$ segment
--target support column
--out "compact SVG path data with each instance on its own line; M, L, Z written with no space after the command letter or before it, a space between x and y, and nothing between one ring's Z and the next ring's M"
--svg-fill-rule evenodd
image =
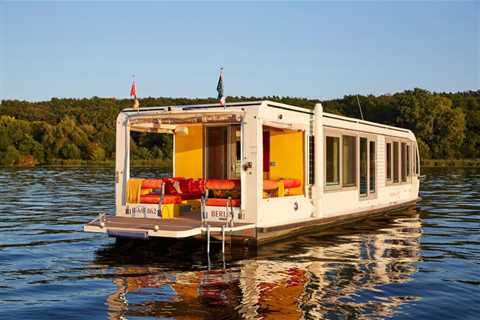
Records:
M314 169L315 181L313 191L314 206L313 215L315 217L321 217L323 213L322 210L322 203L324 182L324 150L323 119L323 108L321 104L317 103L314 109L314 128L313 132L314 136L314 149L315 153L314 158Z
M124 215L126 206L126 190L129 177L130 161L130 131L128 127L128 118L126 114L120 113L117 118L116 125L116 154L115 177L115 215Z

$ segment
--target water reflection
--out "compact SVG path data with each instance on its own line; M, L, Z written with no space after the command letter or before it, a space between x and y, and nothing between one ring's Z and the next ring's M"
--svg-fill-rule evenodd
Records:
M419 215L414 209L399 215L374 219L348 229L333 230L331 235L310 235L262 247L255 251L245 248L232 248L227 254L227 263L224 269L220 252L213 255L214 264L209 271L203 243L198 242L112 245L98 251L94 263L114 268L113 282L117 289L106 299L109 319L122 319L134 317L174 317L178 319L223 318L272 319L365 318L382 318L391 316L399 311L399 306L419 298L413 295L406 295L397 289L410 280L417 269L420 249L421 225Z

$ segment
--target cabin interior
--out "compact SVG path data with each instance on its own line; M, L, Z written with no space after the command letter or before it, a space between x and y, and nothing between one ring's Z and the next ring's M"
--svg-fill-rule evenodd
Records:
M161 219L173 219L183 216L200 217L203 194L206 208L218 207L226 208L240 213L242 194L244 188L241 184L242 163L243 148L241 123L234 121L221 121L213 123L211 118L208 122L192 123L176 121L174 125L155 125L155 119L149 119L130 124L130 132L135 131L148 132L148 134L168 134L173 135L172 171L165 177L148 178L144 177L129 177L127 184L127 211L136 204L161 206ZM305 131L273 127L264 125L262 129L263 153L263 199L304 195L305 159Z

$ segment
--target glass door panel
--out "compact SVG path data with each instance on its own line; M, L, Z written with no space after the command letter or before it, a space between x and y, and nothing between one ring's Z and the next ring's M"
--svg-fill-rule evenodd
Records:
M375 193L376 191L376 146L375 141L370 141L369 144L369 193Z
M206 179L227 179L227 166L228 162L227 153L227 126L207 126L205 129L205 175Z
M241 152L241 132L240 125L231 125L229 128L229 146L230 144L229 151L230 164L229 177L231 179L240 179L240 174Z
M363 196L367 196L368 194L368 158L367 154L368 150L368 139L366 138L362 138L361 136L360 141L360 195Z

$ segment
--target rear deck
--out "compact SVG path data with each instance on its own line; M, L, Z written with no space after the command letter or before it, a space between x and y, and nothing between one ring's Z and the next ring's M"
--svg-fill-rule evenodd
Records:
M199 214L187 214L171 219L139 218L137 217L105 216L102 220L100 217L85 225L83 231L94 232L107 233L112 236L118 237L137 238L141 238L146 239L151 237L183 238L196 236L200 235L207 230L207 225L202 223L201 218ZM225 232L231 232L256 228L254 224L242 223L236 223L231 227L226 226L221 222L213 222L209 221L208 226L211 232L221 232L223 226Z

